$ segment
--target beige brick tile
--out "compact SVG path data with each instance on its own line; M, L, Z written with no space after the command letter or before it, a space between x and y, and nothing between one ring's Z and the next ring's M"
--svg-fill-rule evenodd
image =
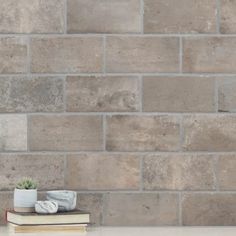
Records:
M236 50L235 52L236 44L236 38L234 37L191 37L183 39L183 71L191 73L191 72L196 73L236 73L235 65L234 61L236 60Z
M30 117L29 130L29 144L30 150L35 151L67 151L98 150L102 150L103 143L102 136L102 118L99 116L89 116L67 115L35 115Z
M173 226L178 224L178 194L160 193L119 193L117 194L107 194L105 202L105 208L104 223L105 225L120 226L165 226Z
M214 155L203 155L186 154L188 155L180 154L173 154L165 155L161 155L149 155L144 158L143 169L144 189L147 190L211 190L215 189L214 162Z
M221 112L236 112L236 102L235 104L236 98L236 82L235 78L227 78L223 77L223 78L218 79L218 110Z
M13 192L0 192L0 203L1 201L0 208L0 225L5 225L6 223L5 217L5 213L6 209L12 209L13 207Z
M23 77L0 77L0 112L56 112L63 111L64 107L63 100L63 79L58 77L35 77L31 78Z
M236 154L224 154L226 155L221 155L219 156L218 167L218 176L219 188L222 190L236 190Z
M236 151L236 116L220 115L194 115L192 116L185 116L183 123L184 131L184 137L183 146L185 150L192 151Z
M139 157L137 156L126 154L85 154L79 155L67 155L67 171L66 186L72 189L91 190L104 190L109 189L114 190L121 189L132 190L139 189L140 172L139 167L140 164Z
M68 21L68 32L71 33L134 33L141 32L140 0L85 0L68 0Z
M221 17L220 19L221 27L220 29L221 33L230 34L232 33L236 33L236 19L235 15L236 7L235 1L231 0L221 0L221 7L220 11Z
M84 211L89 212L90 212L91 219L91 223L96 224L94 225L98 226L102 224L102 220L103 202L103 194L97 193L78 193L78 195L77 208Z
M112 151L174 151L179 149L179 121L178 117L168 116L129 116L115 115L107 118L107 141L106 146L107 150Z
M38 189L51 189L64 188L64 165L65 167L64 155L38 154L0 154L0 190L13 190L17 183L23 178L28 177L34 179L38 184Z
M103 41L101 37L89 36L82 36L80 37L56 37L34 38L31 41L31 52L32 56L31 65L31 71L35 73L87 73L87 72L91 73L102 72L103 62Z
M146 111L153 112L151 111L164 112L211 112L215 111L215 105L214 78L208 77L195 77L189 76L191 77L145 77L143 80L143 110Z
M144 0L144 29L145 33L212 33L216 32L216 0L179 0L180 1L172 0Z
M23 151L27 150L27 119L26 115L0 115L0 151Z
M188 226L234 226L236 223L236 194L213 193L211 194L207 193L205 194L186 194L183 196L182 205L183 225Z
M64 17L64 1L62 0L8 0L0 0L0 6L1 4L0 13L1 22L0 25L0 32L3 33L60 33L64 32L64 24L65 26Z
M178 72L179 68L179 42L177 38L173 37L171 38L148 36L138 37L140 36L123 36L117 37L113 36L107 38L106 49L106 63L108 72L128 72L141 73L170 72Z
M105 77L67 77L66 95L67 107L67 111L74 112L80 111L89 112L93 112L108 111L112 112L133 111L138 111L140 102L139 87L139 79L136 77L116 77L118 76L111 77L107 76Z
M17 37L2 37L4 38L0 38L0 56L1 54L0 61L0 73L4 74L15 73L23 73L27 72L27 39L22 37L23 38Z

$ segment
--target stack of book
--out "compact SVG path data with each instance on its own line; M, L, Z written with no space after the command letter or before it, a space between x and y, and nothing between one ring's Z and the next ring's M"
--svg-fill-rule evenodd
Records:
M87 225L90 223L90 214L88 213L76 210L77 211L59 213L50 215L45 215L34 213L19 213L12 211L7 211L6 216L9 231L15 233L30 233L53 232L76 232L82 233L86 232Z

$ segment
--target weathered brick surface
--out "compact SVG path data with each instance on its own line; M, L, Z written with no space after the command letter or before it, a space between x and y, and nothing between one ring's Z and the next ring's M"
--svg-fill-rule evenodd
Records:
M183 219L183 225L190 226L234 226L236 223L236 195L234 194L214 193L210 194L206 193L207 194L201 193L203 194L184 194L182 202L183 211L182 209Z
M127 116L118 115L114 116L107 117L107 140L106 147L108 151L175 151L179 149L180 138L179 135L179 121L178 117L166 116Z
M17 73L26 73L27 71L27 39L23 37L4 37L0 38L0 56L1 54L0 61L0 73L4 74Z
M36 38L31 39L31 71L34 73L89 73L102 72L103 62L103 53L102 48L103 43L101 37L92 37L87 36L83 37L58 37Z
M143 111L174 112L215 112L215 97L214 78L208 77L145 77L143 80Z
M26 151L27 149L27 119L26 115L0 115L0 152L5 151Z
M236 16L235 18L236 5L234 1L230 0L221 0L221 27L220 29L221 33L227 34L236 33Z
M85 0L68 0L68 31L70 33L134 33L141 32L141 19L140 10L141 6L139 0L118 0L120 1L112 0Z
M6 208L7 209L12 209L13 207L13 192L0 192L0 203L1 201L0 208L0 225L6 224L5 215Z
M177 1L173 0L144 0L144 32L147 33L216 33L216 0L181 0Z
M102 224L102 216L103 208L102 210L103 202L103 194L99 193L78 193L77 197L78 199L77 204L77 208L85 211L90 212L91 220L92 223L98 226Z
M32 151L66 151L95 150L102 150L103 141L102 138L102 120L100 116L91 116L63 115L59 116L53 115L48 116L44 115L35 115L30 117L29 126L29 149Z
M222 79L218 79L218 111L221 112L236 112L236 102L235 104L236 98L236 83L235 78L228 79L224 78L220 78Z
M183 144L184 150L191 151L236 151L236 116L218 115L192 115L184 117L183 125L184 129L184 139Z
M106 45L106 66L107 72L141 72L145 73L166 72L178 72L179 68L179 58L178 54L179 50L179 42L177 38L154 37L152 36L145 37L127 36L121 36L119 37L108 37Z
M58 112L64 110L63 97L63 79L59 77L35 77L31 78L21 77L2 77L0 80L0 112Z
M108 111L115 112L136 111L140 109L139 105L140 107L139 81L137 77L131 77L129 76L125 77L110 76L106 77L67 77L66 95L67 107L67 111L74 112L80 112L87 111L91 112Z
M105 208L104 223L105 225L128 226L132 226L136 225L141 226L156 226L160 225L163 226L169 225L171 226L178 225L178 195L176 194L163 193L159 194L153 193L120 193L118 194L107 194L105 201Z
M214 190L216 186L215 187L214 164L214 156L208 155L195 155L173 154L171 155L149 155L144 158L143 170L144 188L146 190Z
M59 155L48 154L0 154L0 190L13 190L15 186L21 178L29 177L37 180L38 184L38 189L55 189L64 187L64 168L65 162L63 154Z
M12 191L17 180L26 176L33 177L39 184L39 199L44 200L47 189L71 189L78 193L78 208L91 212L91 221L98 225L148 226L171 225L236 225L235 195L231 193L236 190L235 174L236 162L236 65L236 19L235 14L236 2L231 0L0 0L0 184L0 224L3 224L3 211L12 205Z
M223 155L220 155L219 157L218 164L217 168L218 166L217 172L218 170L218 176L219 188L222 190L236 190L236 170L235 172L236 164L236 154L227 154Z
M140 185L140 173L139 169L140 161L138 156L130 155L99 154L83 154L79 155L67 155L67 162L66 186L72 189L89 190L104 190L108 189L115 190L115 189L138 190Z
M1 21L0 26L0 32L3 33L63 33L65 25L64 10L64 1L62 0L8 0L0 0L0 6L1 4L0 13L0 17Z
M236 71L235 67L234 62L236 58L236 38L234 37L191 37L183 39L183 71L191 73L235 73Z

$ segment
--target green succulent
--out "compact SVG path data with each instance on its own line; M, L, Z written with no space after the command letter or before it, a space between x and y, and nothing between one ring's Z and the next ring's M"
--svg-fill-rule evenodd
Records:
M37 189L37 185L33 180L29 178L26 178L22 180L18 183L17 182L16 188L19 189Z

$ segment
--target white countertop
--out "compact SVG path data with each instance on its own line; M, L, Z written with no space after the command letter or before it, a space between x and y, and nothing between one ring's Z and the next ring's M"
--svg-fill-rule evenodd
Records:
M98 236L236 236L236 227L145 227L147 228L141 227L101 227L99 228L89 228L88 233L84 234L78 234L70 233L72 234L66 233L67 234L61 233L49 234L45 233L41 233L40 235L49 236L58 235L62 236L75 235ZM7 229L6 227L0 227L0 236L8 236ZM28 236L35 236L40 234L16 234L19 236L27 235Z

